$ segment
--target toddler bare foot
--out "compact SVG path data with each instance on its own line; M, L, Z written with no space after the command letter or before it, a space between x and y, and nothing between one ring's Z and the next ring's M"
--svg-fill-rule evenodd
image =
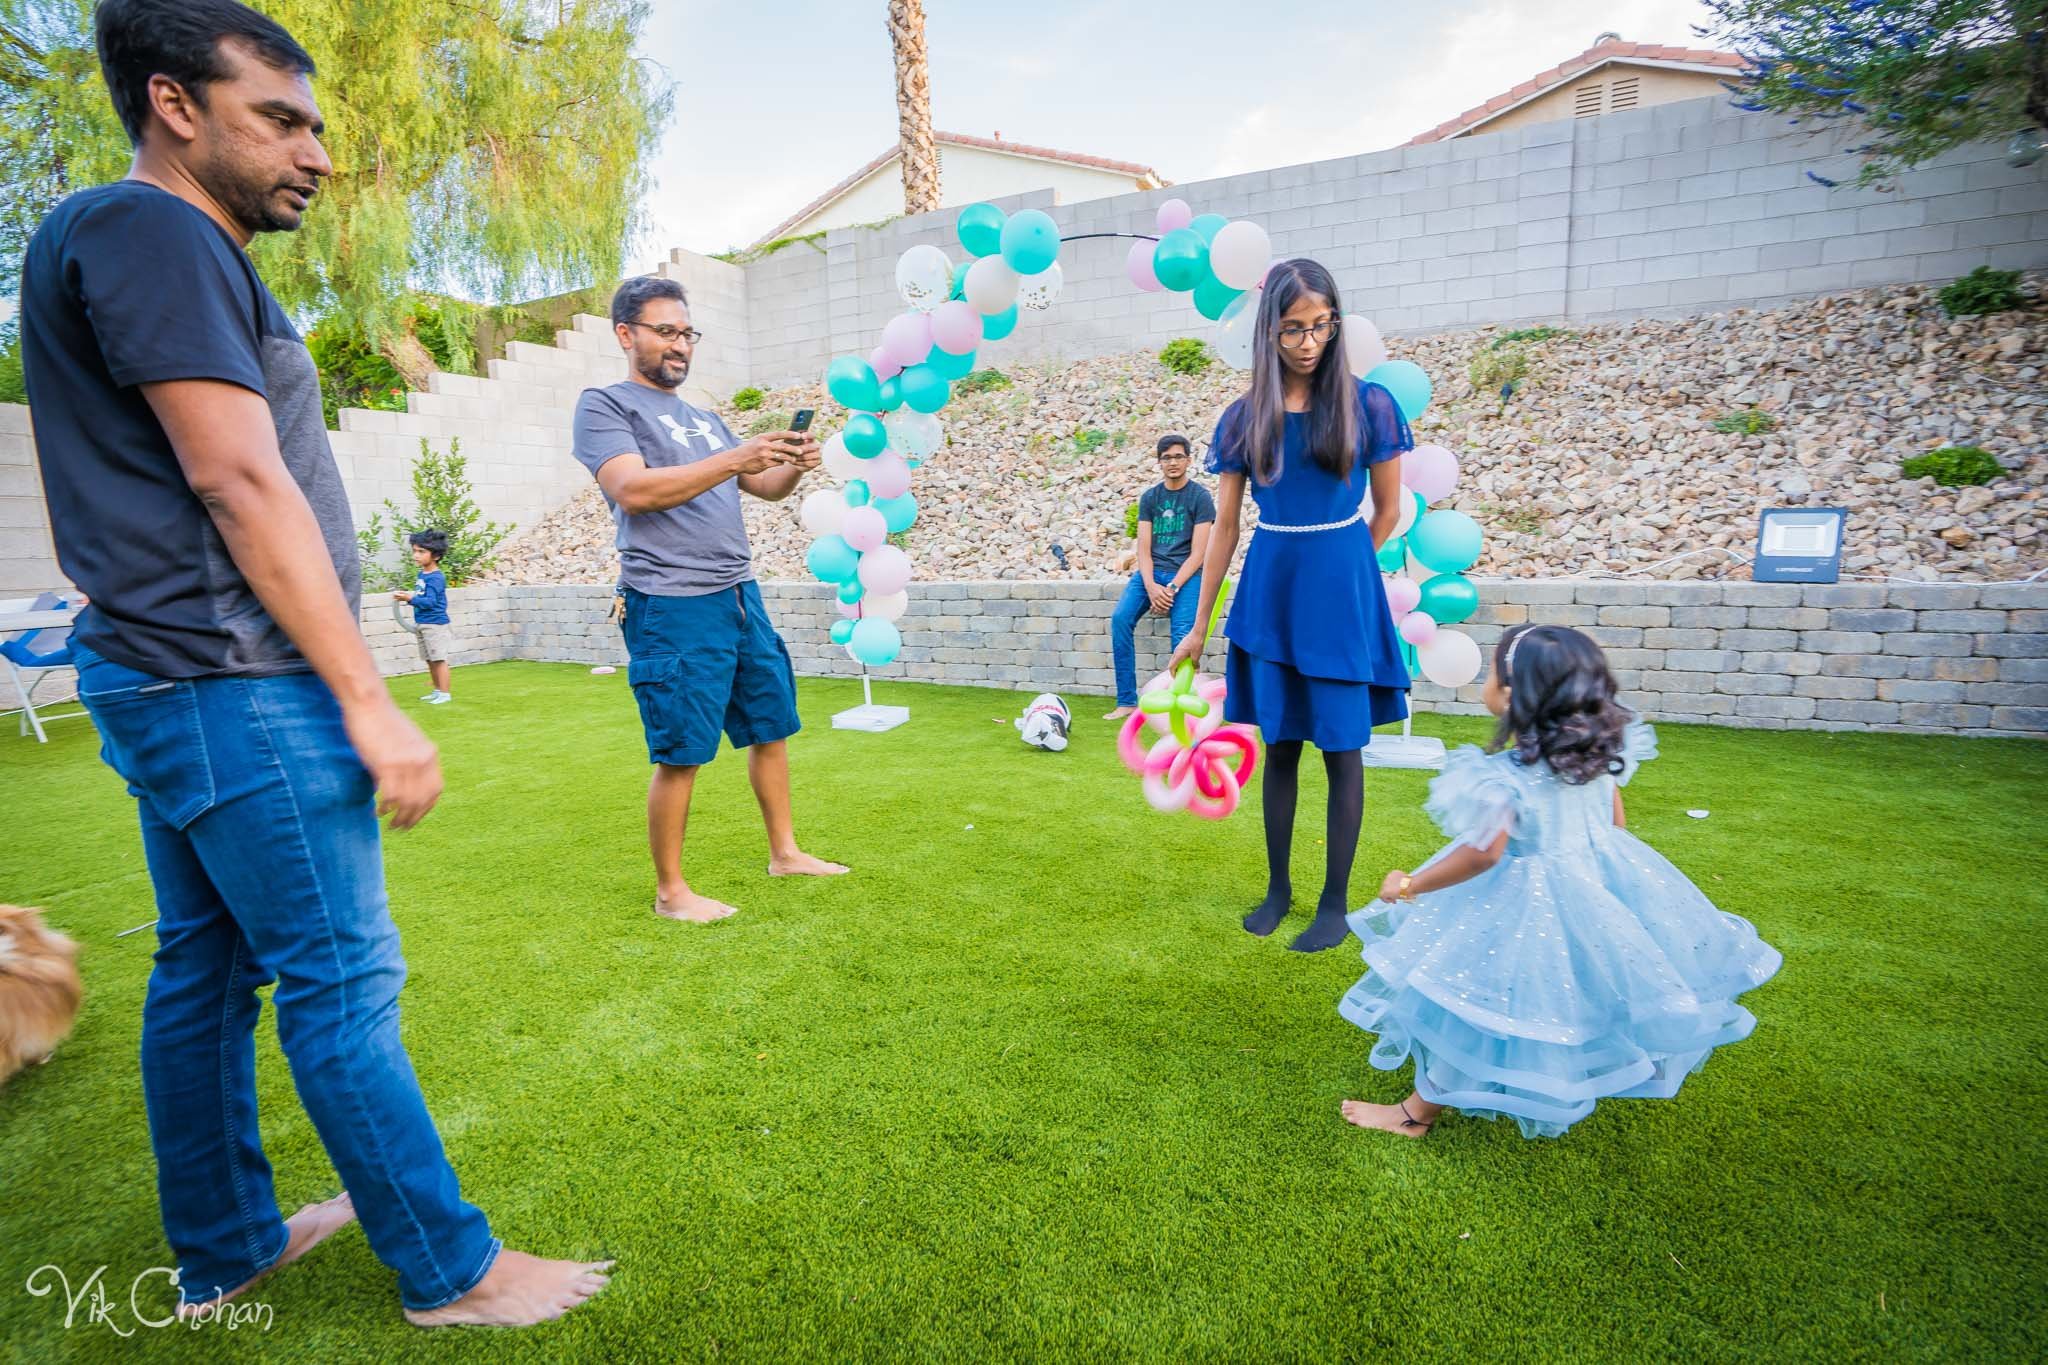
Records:
M345 1192L333 1199L307 1205L285 1220L288 1236L286 1247L277 1260L249 1280L209 1300L181 1305L178 1311L181 1319L191 1319L243 1294L268 1274L298 1259L355 1218L351 1197Z
M506 1248L480 1282L463 1297L438 1309L419 1311L405 1310L405 1318L415 1326L430 1328L455 1325L516 1327L529 1326L558 1318L592 1298L607 1285L613 1262L584 1262L542 1259Z
M654 906L655 914L665 918L697 923L709 923L738 913L736 907L697 894L686 888L669 895L657 894Z
M1402 1105L1382 1105L1348 1099L1340 1104L1340 1112L1346 1121L1361 1128L1376 1129L1411 1138L1420 1138L1426 1135L1433 1125L1435 1113L1423 1116L1420 1105L1414 1109L1415 1117Z
M769 867L769 876L835 876L847 874L850 869L842 865L822 860L802 851L790 855L772 858Z

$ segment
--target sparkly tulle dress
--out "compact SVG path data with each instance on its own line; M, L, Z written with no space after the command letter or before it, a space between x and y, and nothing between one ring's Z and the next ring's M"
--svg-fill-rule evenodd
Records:
M1349 917L1370 968L1339 1004L1342 1015L1378 1037L1369 1060L1387 1071L1415 1059L1415 1089L1423 1099L1483 1117L1512 1116L1526 1136L1558 1136L1605 1098L1670 1097L1717 1047L1748 1037L1756 1020L1735 998L1772 977L1782 960L1745 919L1719 910L1670 862L1612 821L1613 791L1656 751L1650 726L1634 721L1625 734L1622 773L1571 786L1543 764L1523 765L1510 750L1490 755L1468 746L1453 752L1431 785L1426 810L1453 842L1432 863L1462 843L1482 848L1507 831L1506 854L1491 870L1396 906L1377 901Z

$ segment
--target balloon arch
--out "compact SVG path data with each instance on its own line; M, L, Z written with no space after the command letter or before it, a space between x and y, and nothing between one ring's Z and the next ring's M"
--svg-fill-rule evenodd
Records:
M835 357L824 376L829 395L850 414L824 445L824 465L839 486L813 491L800 506L801 523L814 536L806 560L814 576L837 589L841 617L830 636L867 668L892 663L903 645L898 622L906 610L913 562L889 537L909 530L919 517L911 473L944 443L940 413L952 396L952 385L975 369L981 345L1009 337L1024 311L1048 310L1062 291L1061 236L1052 217L1035 209L1009 214L983 202L959 212L956 233L969 258L958 266L936 245L913 246L898 259L895 282L908 309L888 322L870 355ZM1478 610L1478 593L1464 573L1480 558L1481 528L1462 511L1428 508L1453 492L1460 468L1453 452L1434 444L1419 446L1402 458L1403 503L1395 535L1379 552L1379 562L1412 674L1450 688L1471 682L1480 674L1480 649L1468 634L1450 628ZM1274 259L1268 234L1258 223L1200 214L1176 197L1158 207L1157 234L1090 234L1132 237L1126 276L1140 290L1188 292L1198 312L1214 324L1212 346L1222 360L1240 370L1250 365L1259 294ZM1377 328L1352 314L1341 324L1348 365L1355 375L1386 387L1411 423L1433 396L1430 377L1412 361L1391 359Z

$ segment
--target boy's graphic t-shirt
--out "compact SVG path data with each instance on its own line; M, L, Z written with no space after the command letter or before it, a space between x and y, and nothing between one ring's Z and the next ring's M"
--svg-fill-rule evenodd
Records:
M1182 567L1191 551L1196 526L1215 522L1216 514L1213 498L1206 489L1191 480L1178 490L1169 490L1163 482L1150 488L1140 499L1139 520L1152 522L1152 559L1155 569L1176 572Z
M437 569L425 569L418 575L411 604L415 623L419 625L445 625L450 623L448 611L447 586L444 573Z

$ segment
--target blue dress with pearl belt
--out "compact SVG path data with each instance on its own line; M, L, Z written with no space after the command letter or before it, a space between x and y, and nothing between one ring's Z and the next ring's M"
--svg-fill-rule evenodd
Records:
M1311 420L1307 413L1285 413L1280 473L1269 485L1251 476L1241 425L1246 405L1241 399L1225 411L1212 438L1208 467L1216 474L1244 474L1260 518L1223 631L1229 642L1225 712L1229 721L1257 725L1265 742L1307 741L1330 753L1363 748L1373 727L1403 719L1410 680L1362 508L1367 498L1370 468L1414 447L1412 433L1387 389L1359 381L1360 443L1354 466L1342 481L1323 468L1310 451Z
M1371 970L1343 997L1339 1012L1377 1037L1370 1063L1386 1071L1415 1060L1415 1089L1424 1099L1485 1117L1513 1116L1526 1136L1558 1136L1606 1097L1672 1097L1718 1046L1748 1037L1756 1020L1735 998L1773 977L1783 959L1746 920L1716 908L1675 866L1612 821L1614 793L1655 750L1653 730L1638 720L1625 732L1621 773L1578 785L1566 784L1546 764L1524 765L1509 751L1488 755L1468 745L1452 753L1431 785L1426 810L1453 841L1437 858L1464 844L1484 848L1506 831L1507 853L1490 871L1404 904L1374 903L1348 917Z

